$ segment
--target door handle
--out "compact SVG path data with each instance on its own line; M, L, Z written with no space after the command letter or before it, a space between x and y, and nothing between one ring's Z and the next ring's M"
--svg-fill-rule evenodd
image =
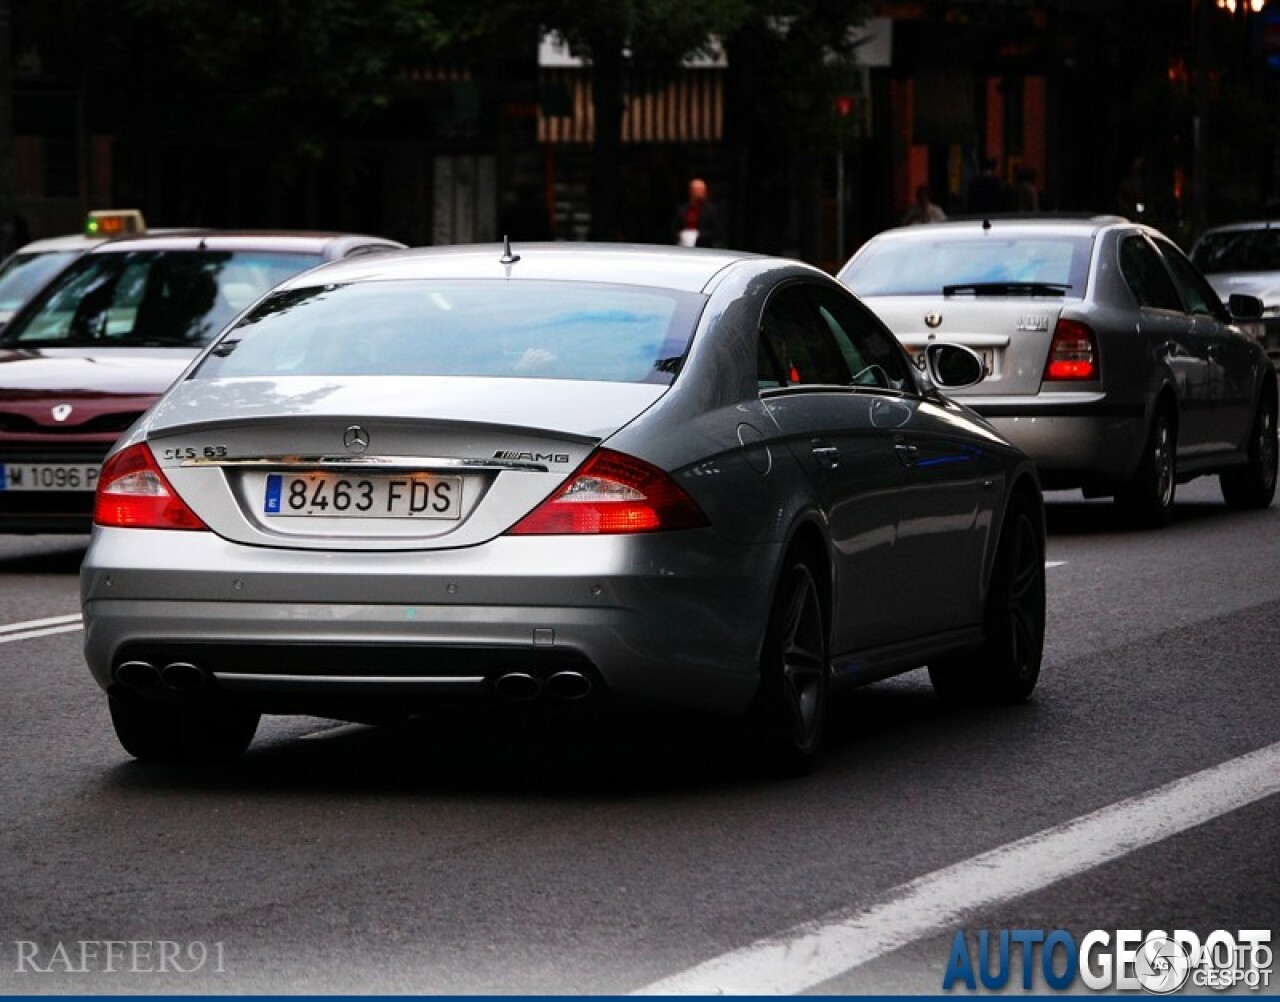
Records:
M839 462L839 451L837 447L816 440L812 446L812 452L819 465L829 469L835 469Z
M918 458L919 449L916 445L904 442L897 442L894 446L895 451L900 461L907 467L915 467Z

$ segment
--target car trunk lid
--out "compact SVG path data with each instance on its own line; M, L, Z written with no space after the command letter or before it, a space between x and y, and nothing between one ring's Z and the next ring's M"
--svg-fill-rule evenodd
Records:
M149 417L146 432L151 449L173 487L214 532L244 544L324 549L435 548L475 545L504 532L562 484L599 443L653 404L666 389L662 385L567 381L424 377L415 379L294 377L282 379L192 380L176 388Z
M980 383L972 388L948 391L953 396L992 396L1031 395L1040 391L1055 327L1063 311L1062 301L1039 297L957 296L944 298L902 297L867 297L864 301L884 321L914 357L931 342L949 342L969 347L981 354L990 374Z

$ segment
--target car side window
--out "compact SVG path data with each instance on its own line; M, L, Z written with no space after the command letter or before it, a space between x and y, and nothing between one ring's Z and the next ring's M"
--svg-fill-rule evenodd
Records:
M829 329L821 320L803 286L798 284L785 287L774 294L766 306L762 318L758 356L758 381L761 389L799 385L850 385L851 372Z
M1183 312L1184 307L1173 282L1155 250L1141 235L1135 234L1123 238L1119 250L1120 269L1125 280L1141 307Z
M1157 244L1174 276L1174 281L1186 304L1187 311L1193 314L1224 318L1224 309L1219 298L1210 285L1176 247L1164 241L1158 241Z
M812 290L818 313L837 344L852 375L853 384L902 391L914 388L904 353L892 336L865 307L835 290L815 286Z

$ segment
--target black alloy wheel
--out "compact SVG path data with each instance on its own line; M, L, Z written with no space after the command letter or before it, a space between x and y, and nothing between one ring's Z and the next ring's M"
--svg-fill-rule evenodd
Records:
M1177 439L1176 426L1167 406L1160 406L1155 413L1146 446L1134 477L1117 492L1115 500L1127 522L1138 527L1159 528L1167 524L1173 508L1176 489L1176 451Z
M1241 509L1266 508L1272 503L1276 491L1278 462L1280 458L1280 443L1277 439L1276 391L1271 386L1261 395L1250 434L1247 465L1224 471L1218 476L1224 499L1228 506Z
M750 740L760 766L767 772L786 776L803 774L812 767L824 731L829 693L828 637L820 592L813 571L804 559L792 556L787 559L777 587L762 650L760 687L748 717Z
M1040 676L1046 621L1044 550L1041 532L1026 502L1017 502L1006 517L984 615L984 644L970 654L942 660L928 669L935 692L944 698L963 703L1016 704L1029 698Z

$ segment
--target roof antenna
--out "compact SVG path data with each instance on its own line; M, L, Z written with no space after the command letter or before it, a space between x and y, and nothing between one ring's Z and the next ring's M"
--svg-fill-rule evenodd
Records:
M519 255L513 253L510 242L509 236L504 235L503 250L503 254L500 260L500 264L509 265L516 263L521 259Z
M992 224L989 218L983 218L982 228L984 231L988 231L992 228Z

